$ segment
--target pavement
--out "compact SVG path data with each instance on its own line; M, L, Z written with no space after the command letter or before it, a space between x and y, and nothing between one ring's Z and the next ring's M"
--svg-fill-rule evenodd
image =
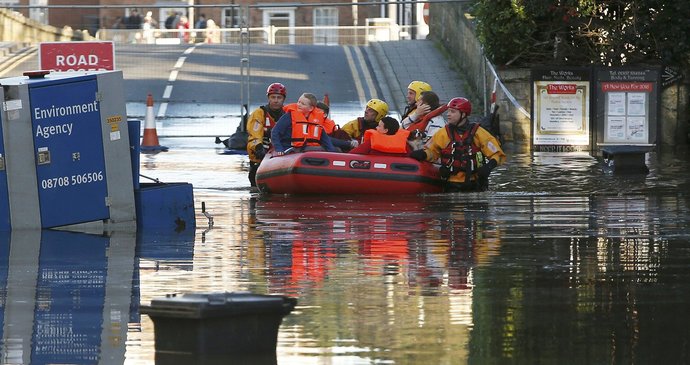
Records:
M442 103L446 102L454 97L468 95L466 83L458 72L454 70L450 61L437 47L436 42L429 40L405 40L401 41L381 42L373 42L368 52L374 55L370 59L378 80L386 80L379 84L382 90L384 100L395 110L402 112L405 107L405 98L408 84L412 81L425 81L431 85L433 91L437 93Z
M22 47L19 43L15 42L0 42L0 58L6 57L13 53L18 51Z
M16 42L0 42L0 77L5 77L18 65L26 58L31 56L38 51L36 47L31 47L28 43Z

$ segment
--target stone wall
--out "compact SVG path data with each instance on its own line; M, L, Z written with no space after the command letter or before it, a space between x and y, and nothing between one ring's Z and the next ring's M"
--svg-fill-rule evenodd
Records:
M25 17L20 13L4 9L0 9L0 39L4 42L13 42L27 45L42 42L68 41L89 40L94 39L86 31L74 30L70 27L57 28L53 26L47 25L41 23Z
M530 83L530 68L496 67L486 62L481 44L475 35L472 17L465 12L459 3L435 3L430 6L430 38L439 42L456 63L459 69L464 70L468 85L473 91L472 99L477 106L474 110L483 111L487 114L495 80L492 69L494 69L500 81L496 89L496 102L499 108L501 134L505 140L520 145L529 146L531 137L531 119L521 111L520 107L529 114L531 106ZM666 87L661 94L659 121L660 125L657 143L666 146L687 145L689 140L688 131L690 99L687 81ZM500 86L501 82L505 86L505 90Z
M690 121L689 108L690 107L687 82L672 85L663 90L661 97L661 103L659 116L661 124L659 138L663 146L673 146L686 145L690 142L689 127L688 121Z

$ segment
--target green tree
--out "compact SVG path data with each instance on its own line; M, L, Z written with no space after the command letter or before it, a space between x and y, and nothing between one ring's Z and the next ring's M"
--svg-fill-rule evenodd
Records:
M664 64L684 67L690 65L690 47L688 43L690 32L690 2L673 0L636 0L630 1L608 0L476 0L471 9L477 20L477 32L488 56L494 63L506 65L555 64L566 64L577 65L596 64L616 66L630 64Z

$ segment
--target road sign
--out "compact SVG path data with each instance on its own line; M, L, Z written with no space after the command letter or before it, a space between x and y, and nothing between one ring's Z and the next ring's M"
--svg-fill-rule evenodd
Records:
M39 68L44 70L61 71L71 71L114 70L115 65L114 54L114 47L113 42L46 42L39 45Z
M425 23L425 24L429 25L429 3L425 3L423 7L423 19Z

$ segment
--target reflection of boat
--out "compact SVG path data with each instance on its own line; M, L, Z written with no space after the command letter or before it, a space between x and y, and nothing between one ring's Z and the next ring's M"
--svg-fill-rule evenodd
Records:
M348 154L317 151L305 151L307 152L289 154L282 156L266 156L257 170L257 184L260 190L265 193L310 194L412 194L441 192L442 184L437 167L429 163L417 161L408 157Z

